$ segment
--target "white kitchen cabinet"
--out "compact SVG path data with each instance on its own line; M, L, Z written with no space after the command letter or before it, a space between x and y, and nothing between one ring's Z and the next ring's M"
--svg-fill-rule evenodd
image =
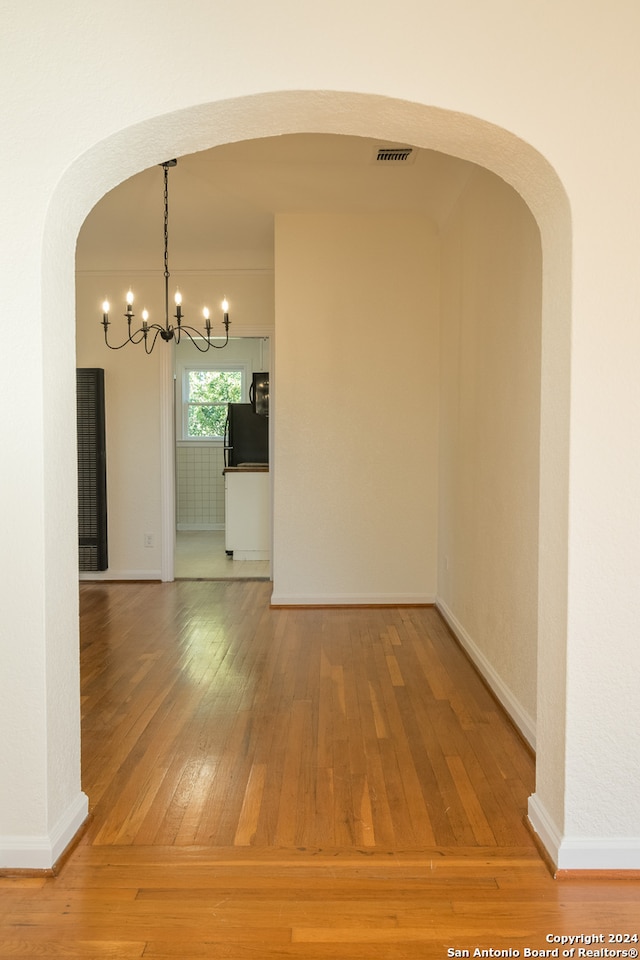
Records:
M236 560L269 560L271 552L270 488L268 467L239 466L226 468L224 472L225 482L225 549Z

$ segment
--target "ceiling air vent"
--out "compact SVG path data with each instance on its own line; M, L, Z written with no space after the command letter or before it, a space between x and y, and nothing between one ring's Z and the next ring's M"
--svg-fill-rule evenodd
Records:
M412 147L381 147L377 149L376 163L393 164L405 164L414 160L414 152Z

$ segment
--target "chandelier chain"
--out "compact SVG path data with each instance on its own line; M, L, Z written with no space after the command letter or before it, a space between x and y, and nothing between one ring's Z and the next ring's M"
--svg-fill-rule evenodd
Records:
M168 265L168 221L169 217L168 202L168 163L163 163L164 173L164 277L168 280L170 276Z
M168 331L169 327L169 282L170 274L168 264L168 221L169 217L168 198L168 175L169 163L163 163L164 179L164 288L165 310L165 326Z

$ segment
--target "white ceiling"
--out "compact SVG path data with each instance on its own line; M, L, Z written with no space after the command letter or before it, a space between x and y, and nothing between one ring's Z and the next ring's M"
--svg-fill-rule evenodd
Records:
M275 213L318 212L374 214L387 213L418 213L442 224L474 167L470 163L429 150L416 149L410 161L397 164L375 162L378 148L389 144L362 138L333 135L299 134L230 144L180 158L177 166L169 171L169 256L172 269L270 268L273 264L273 222ZM162 268L163 251L163 170L156 165L132 177L106 195L90 213L79 235L77 251L77 270L129 270Z

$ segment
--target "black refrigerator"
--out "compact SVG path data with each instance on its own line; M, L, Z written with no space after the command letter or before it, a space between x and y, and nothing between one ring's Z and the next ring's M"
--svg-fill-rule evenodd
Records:
M252 403L229 403L228 408L225 441L225 467L235 467L245 464L269 464L269 452L268 433L269 417L255 413Z

